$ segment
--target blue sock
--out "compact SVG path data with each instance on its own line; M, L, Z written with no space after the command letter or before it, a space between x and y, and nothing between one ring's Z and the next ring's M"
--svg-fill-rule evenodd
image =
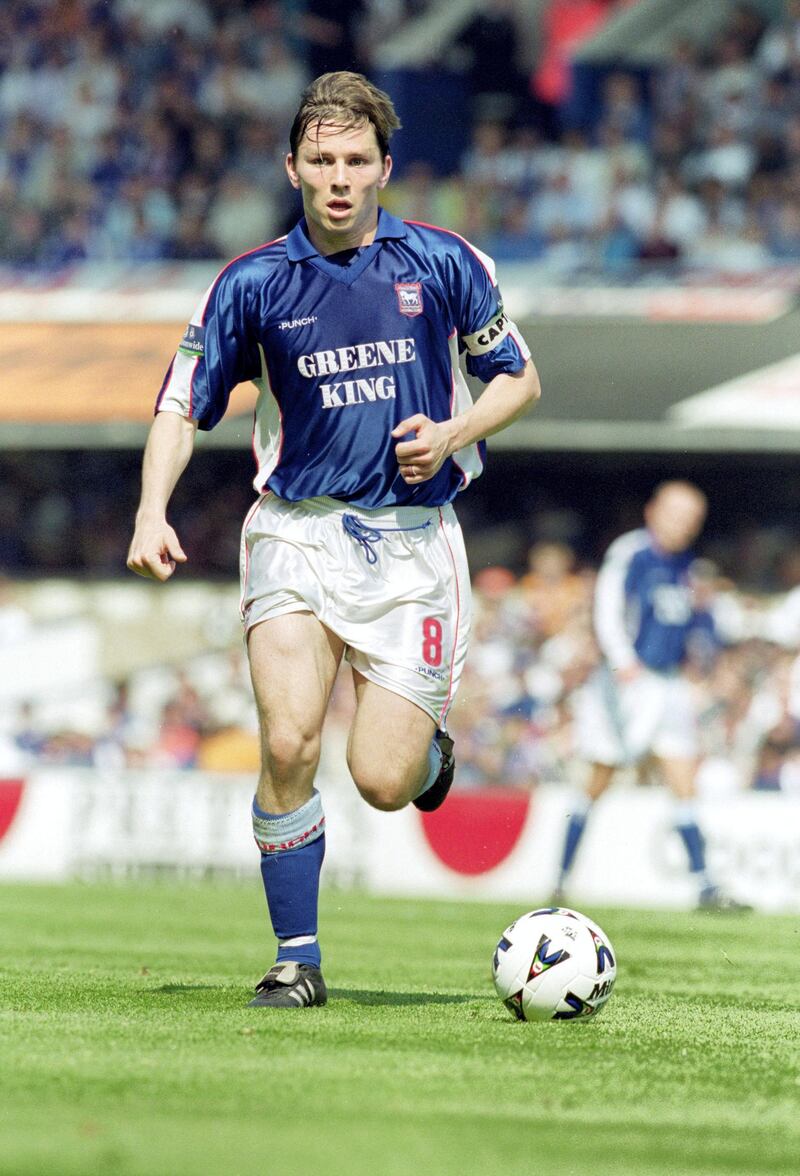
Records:
M426 778L416 795L418 797L425 793L435 782L438 778L444 756L437 740L434 738L431 743L428 755L428 770Z
M292 960L320 967L321 955L317 939L319 879L325 850L324 817L319 793L315 790L310 800L298 809L286 814L269 814L260 809L254 799L252 812L254 835L261 852L261 872L273 930L278 941L277 962Z
M683 802L676 809L675 818L675 827L682 839L686 848L690 870L698 879L704 888L711 885L707 872L704 838L696 820L694 806Z
M577 850L587 824L591 803L583 797L573 805L573 810L570 815L563 849L559 881L559 888L563 885L573 865Z

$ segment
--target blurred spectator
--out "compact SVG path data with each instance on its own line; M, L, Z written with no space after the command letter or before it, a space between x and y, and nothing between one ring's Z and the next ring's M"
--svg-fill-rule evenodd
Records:
M224 256L235 256L277 236L278 223L275 203L267 191L237 172L230 172L222 180L210 205L207 224L208 232L216 245L215 252Z
M654 112L661 123L690 126L697 113L700 102L703 75L698 47L686 36L676 39L671 48L670 55L660 70L655 72L652 82L652 93Z
M521 46L515 0L486 0L456 38L456 45L467 52L466 72L473 101L473 118L499 118L512 123L519 109L524 90L524 83L520 66Z
M623 72L611 72L604 78L597 121L607 127L613 127L624 141L646 144L650 137L650 127L648 115L638 81L634 76Z
M311 76L315 77L328 71L349 70L363 72L364 66L360 42L361 26L366 16L367 8L365 0L350 0L345 6L337 0L306 0L300 22L300 27L304 42L304 56Z
M532 622L538 635L545 640L562 631L576 615L585 613L590 601L587 583L575 570L576 560L574 551L566 544L554 542L538 542L531 547L528 554L528 570L519 582L523 598L532 615Z
M755 47L756 63L767 75L773 76L783 73L788 70L800 60L800 0L785 0L783 18L768 27Z
M454 177L437 183L431 165L425 161L413 161L408 165L400 178L393 181L382 202L388 210L406 219L437 225L447 225L457 232L466 232L468 221L468 199L464 184L460 177Z

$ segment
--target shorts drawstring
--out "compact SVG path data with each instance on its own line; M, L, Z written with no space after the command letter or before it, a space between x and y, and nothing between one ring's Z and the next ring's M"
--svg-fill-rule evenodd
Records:
M382 538L385 533L415 531L428 528L431 524L430 519L418 525L407 527L387 527L377 528L367 525L358 516L345 512L342 516L342 524L344 531L362 547L368 564L373 565L377 563L378 555L374 547Z

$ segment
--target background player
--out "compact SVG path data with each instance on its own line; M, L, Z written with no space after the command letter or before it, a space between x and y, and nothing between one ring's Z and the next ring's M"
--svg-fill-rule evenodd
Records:
M254 435L259 497L244 522L241 559L242 613L262 738L262 767L252 813L271 921L279 944L276 963L257 986L255 1005L298 1007L326 1002L317 931L318 884L324 849L324 813L314 783L325 711L342 656L352 665L357 704L348 744L348 767L363 798L378 809L438 808L453 777L452 743L443 731L465 657L469 622L469 581L463 542L450 502L483 468L483 439L518 417L540 392L527 348L503 310L491 262L454 233L397 219L379 208L378 194L390 177L389 137L399 124L390 99L359 74L325 74L307 89L292 127L285 171L302 198L305 217L286 237L255 249L225 266L199 305L164 381L144 456L142 496L127 566L139 574L165 581L186 556L166 518L167 503L191 453L195 428L211 429L224 414L232 387L249 378L259 388ZM466 350L468 371L487 384L474 406L457 362Z
M675 826L685 845L701 906L736 908L740 905L722 894L707 873L704 843L695 812L695 782L698 750L691 687L680 672L692 630L702 619L694 607L690 583L691 547L706 520L707 504L704 494L689 482L669 481L658 487L644 509L646 527L622 535L609 547L596 584L594 622L602 662L577 696L575 708L575 737L579 755L590 764L589 783L570 814L554 901L561 901L592 806L608 788L618 767L638 763L651 754L675 799Z

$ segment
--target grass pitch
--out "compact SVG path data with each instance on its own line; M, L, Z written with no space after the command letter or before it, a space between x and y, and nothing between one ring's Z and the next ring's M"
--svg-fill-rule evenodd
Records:
M273 958L257 876L251 885L72 885L67 888L0 886L0 1172L17 1176L52 1174L238 1176L311 1173L321 1176L707 1176L795 1176L800 1169L800 1025L798 970L800 918L587 910L607 931L619 955L618 989L601 1015L585 1023L514 1023L493 994L488 967L497 938L519 907L385 900L329 892L324 896L321 926L331 1001L325 1009L286 1012L247 1009L251 986Z

